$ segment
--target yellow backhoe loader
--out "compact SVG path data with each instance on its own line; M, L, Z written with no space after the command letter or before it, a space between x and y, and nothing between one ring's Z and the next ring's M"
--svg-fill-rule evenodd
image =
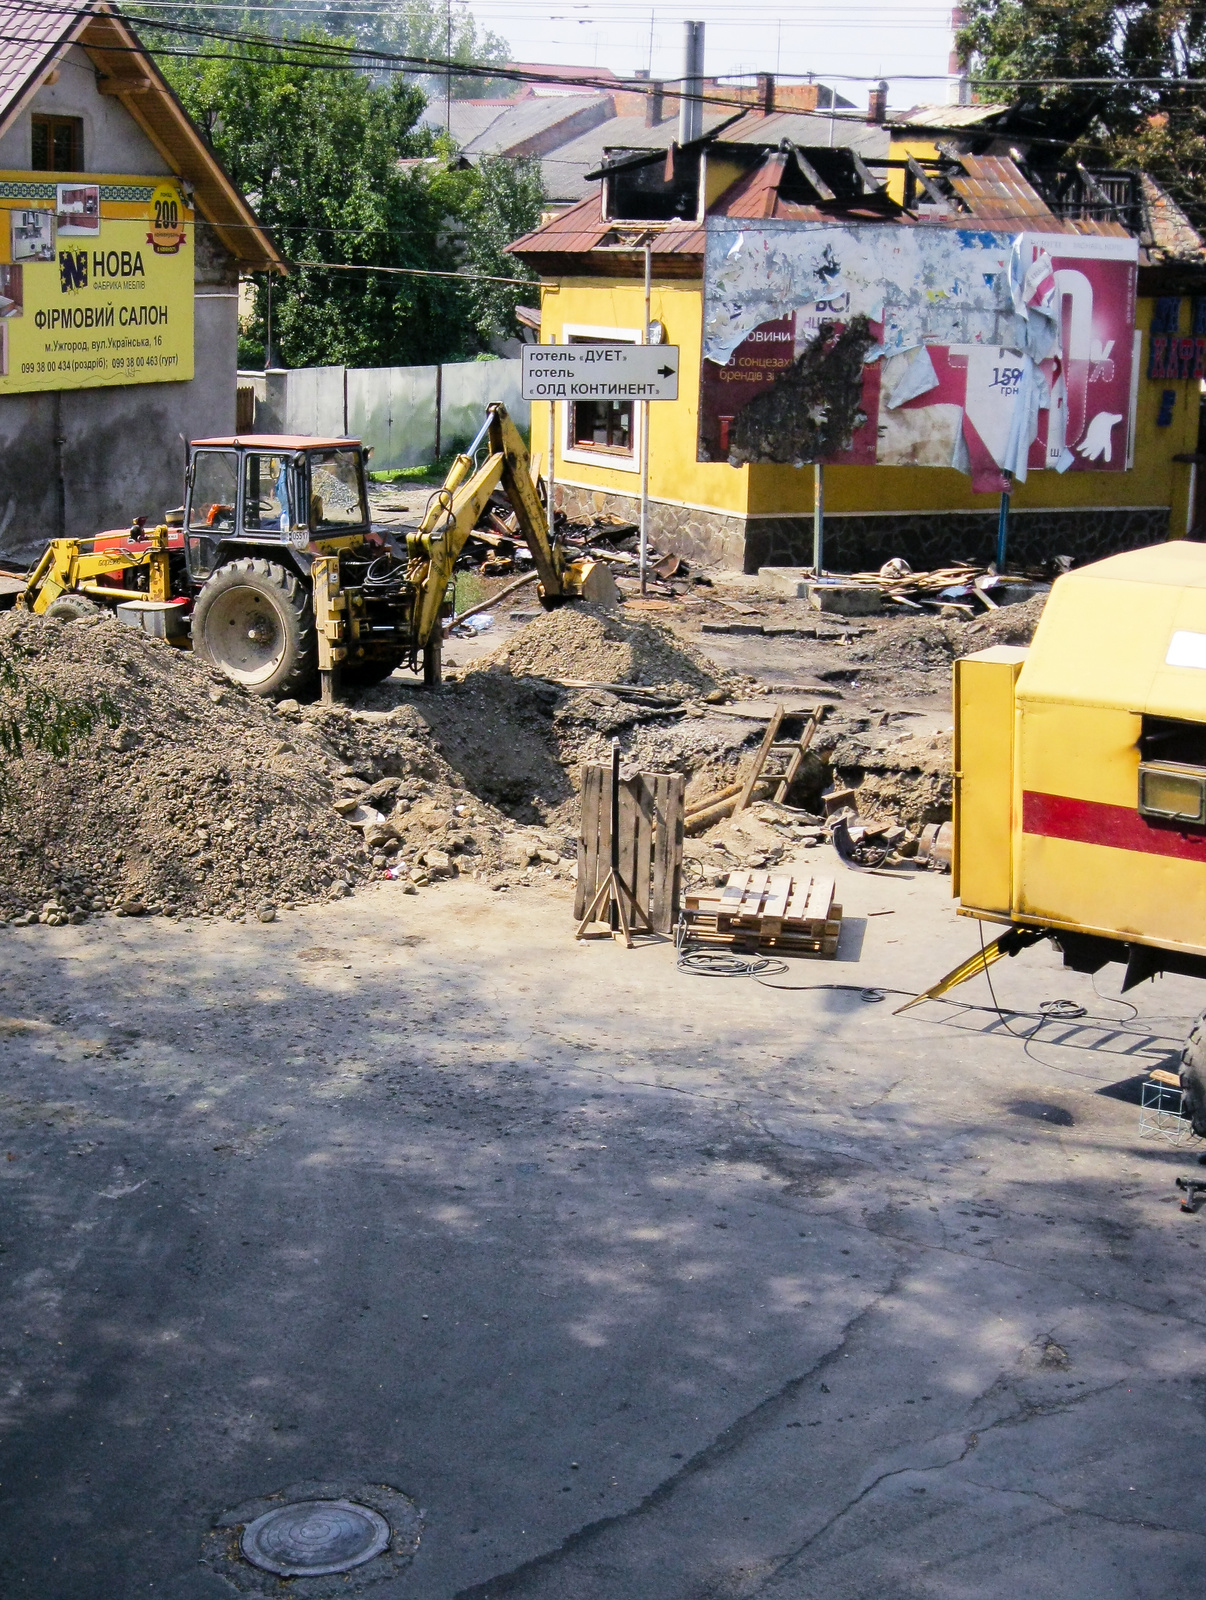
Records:
M53 539L31 573L17 602L32 611L71 620L104 604L124 621L197 653L249 691L260 695L336 698L341 688L371 685L406 663L431 685L440 682L443 626L455 564L490 496L499 486L508 497L537 568L541 603L548 608L576 598L610 599L616 592L608 570L591 560L572 560L549 529L523 439L502 404L492 404L481 430L431 500L420 528L407 535L404 560L371 525L366 482L367 451L358 440L256 435L203 439L190 443L183 508L149 531L141 522L87 539Z

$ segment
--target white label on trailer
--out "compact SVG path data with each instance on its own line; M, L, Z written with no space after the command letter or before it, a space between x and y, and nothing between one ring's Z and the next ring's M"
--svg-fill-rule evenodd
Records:
M679 347L662 345L584 343L564 345L525 345L522 349L522 398L531 401L672 401L678 399Z
M1172 637L1164 663L1170 666L1206 669L1206 634L1198 632L1184 631L1175 631Z

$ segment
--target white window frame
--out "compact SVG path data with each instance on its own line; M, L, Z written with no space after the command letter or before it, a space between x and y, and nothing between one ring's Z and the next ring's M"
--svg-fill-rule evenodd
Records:
M560 430L560 457L565 462L597 468L638 474L640 470L645 405L634 400L631 432L632 452L630 456L617 454L604 450L579 449L572 442L572 402L564 402ZM642 329L573 324L565 324L562 331L564 343L574 343L576 338L640 344L643 338Z

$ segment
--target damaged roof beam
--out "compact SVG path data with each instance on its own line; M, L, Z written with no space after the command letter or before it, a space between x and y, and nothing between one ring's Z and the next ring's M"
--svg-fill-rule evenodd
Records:
M941 205L946 205L950 203L948 198L937 185L924 171L920 164L910 155L906 160L906 169L913 177L915 181L934 202Z
M831 202L836 200L836 194L824 180L796 145L789 138L783 138L780 144L780 150L792 155L801 174L814 190L822 201Z

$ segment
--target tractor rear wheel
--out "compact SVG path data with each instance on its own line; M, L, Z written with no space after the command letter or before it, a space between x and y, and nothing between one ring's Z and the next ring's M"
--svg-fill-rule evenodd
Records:
M204 585L193 612L192 633L194 647L203 659L252 694L285 698L311 691L317 670L317 637L310 591L291 570L266 560L244 558L220 567Z
M67 622L89 619L100 615L100 607L86 596L72 593L64 593L54 600L47 608L44 614L47 618Z

